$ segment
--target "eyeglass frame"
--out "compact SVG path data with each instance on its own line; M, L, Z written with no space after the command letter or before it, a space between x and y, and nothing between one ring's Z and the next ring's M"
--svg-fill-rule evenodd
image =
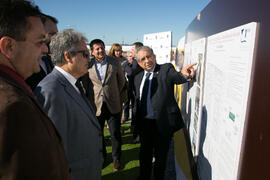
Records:
M90 52L87 50L80 50L78 51L71 51L71 53L77 53L75 54L79 53L83 53L82 54L84 58L89 58L90 56Z

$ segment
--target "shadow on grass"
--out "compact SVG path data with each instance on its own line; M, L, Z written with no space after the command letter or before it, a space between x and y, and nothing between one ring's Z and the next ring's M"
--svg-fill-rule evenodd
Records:
M125 170L120 170L117 172L115 172L102 176L102 180L136 180L137 176L138 178L139 172L139 167L136 167L131 169Z
M138 164L139 160L139 147L135 148L127 150L122 151L121 163L122 165L120 166L124 167L127 166L128 168L128 163L132 161L137 161L137 166L139 163Z
M123 132L122 135L123 136L128 134L132 134L130 130L130 123L124 123L126 124L121 124L121 128ZM106 137L110 137L110 134L109 129L106 128L106 125L104 128L104 136Z
M124 124L126 125L122 126L122 130L125 132L121 133L122 141L122 146L126 144L133 144L133 133L130 132L130 124ZM104 129L104 133L105 143L106 146L110 146L112 145L111 142L111 137L109 131L106 129Z
M120 161L121 163L121 169L125 169L127 167L125 167L128 163L132 161L136 161L138 162L139 160L139 147L135 147L137 148L133 148L128 150L122 150L122 153ZM107 153L107 156L105 162L105 168L110 165L111 165L113 160L112 159L112 153ZM137 166L139 164L137 163L136 163Z
M124 137L123 134L121 140L122 138L122 147L123 145L134 144L133 141L133 136L130 132L128 135L127 133ZM112 146L111 142L111 138L112 137L108 136L104 138L106 147L108 146Z
M102 180L136 180L139 174L139 151L140 145L138 144L134 144L132 143L133 135L130 131L130 123L125 123L127 124L122 125L122 130L125 131L121 134L122 138L122 145L121 158L120 160L121 166L120 170L116 172L114 171L113 170L113 166L111 150L111 140L109 131L106 129L104 129L105 142L107 151L108 152L106 158L105 162L105 166L102 171Z

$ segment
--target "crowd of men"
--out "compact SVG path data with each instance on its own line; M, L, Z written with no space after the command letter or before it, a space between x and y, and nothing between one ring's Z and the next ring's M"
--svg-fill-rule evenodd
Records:
M90 42L91 55L87 47L87 39L83 34L72 29L66 29L58 32L56 18L43 14L37 6L26 0L1 0L0 5L0 142L0 179L54 180L87 180L91 179L101 180L101 171L106 159L106 150L103 132L105 121L107 121L111 135L113 167L116 172L121 168L121 123L122 109L127 114L131 103L132 109L132 127L134 135L134 140L140 141L140 175L137 179L150 180L152 173L152 157L155 157L153 172L154 179L163 180L169 146L172 140L173 133L184 126L180 111L173 95L174 85L184 83L194 76L193 64L186 66L178 73L170 63L161 65L157 64L155 55L152 49L138 42L133 44L133 48L127 59L122 60L106 55L104 42L99 39L95 39ZM125 114L123 118L128 119L129 115Z

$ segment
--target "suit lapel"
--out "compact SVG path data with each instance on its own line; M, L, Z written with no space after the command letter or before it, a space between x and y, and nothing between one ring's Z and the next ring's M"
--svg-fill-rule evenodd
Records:
M160 69L160 65L156 64L153 74L153 76L151 84L151 99L156 92L158 84L157 78L159 77Z
M96 60L92 60L89 64L89 70L88 68L89 76L90 78L91 76L91 80L94 82L96 82L102 84L102 83L99 79L96 68L94 61Z
M57 78L63 87L64 89L67 93L81 108L87 115L94 125L99 129L100 129L99 123L96 121L95 120L95 114L90 104L87 104L83 98L76 90L68 81L61 73L56 70L53 70L53 73L59 78ZM91 110L91 114L90 112Z
M139 99L140 93L140 87L144 73L144 71L141 71L141 73L140 71L136 77L138 77L134 79L135 88L136 87L137 87L136 90L136 94Z
M108 78L109 78L112 71L112 64L110 63L112 63L110 58L107 56L106 59L107 57L106 62L107 60L107 65L105 77L103 84L106 84L107 80L108 82Z

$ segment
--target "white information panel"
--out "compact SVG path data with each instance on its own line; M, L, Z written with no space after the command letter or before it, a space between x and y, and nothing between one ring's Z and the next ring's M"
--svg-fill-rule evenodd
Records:
M195 75L194 79L190 84L189 82L190 88L188 94L189 111L190 121L188 129L189 131L191 143L192 151L194 156L197 156L199 151L199 137L200 131L201 117L202 109L203 87L203 76L204 68L205 56L205 52L206 38L203 38L192 42L191 45L190 49L187 51L191 54L189 54L189 58L187 58L187 60L189 64L194 63L198 63L196 64L198 65L194 66L195 70Z
M166 32L161 32L157 33L147 34L144 35L143 44L152 48L156 56L157 63L160 64L168 63L170 62L171 54L172 35L172 34L171 30Z
M181 101L181 111L186 123L187 128L189 131L190 119L190 113L191 109L190 107L191 101L190 103L190 98L188 90L189 90L189 85L190 84L186 83L181 85L183 86L182 90L182 97L183 97ZM183 67L188 66L186 65L191 64L192 60L191 47L191 43L187 43L186 45L185 43L184 54L184 58Z
M211 178L213 180L233 180L237 179L238 168L243 134L243 130L245 123L246 113L253 60L257 23L252 22L248 24L213 35L208 38L206 59L205 76L203 106L203 116L202 123L206 125L201 130L205 137L201 138L202 147L198 161L198 165L199 175L202 180Z

